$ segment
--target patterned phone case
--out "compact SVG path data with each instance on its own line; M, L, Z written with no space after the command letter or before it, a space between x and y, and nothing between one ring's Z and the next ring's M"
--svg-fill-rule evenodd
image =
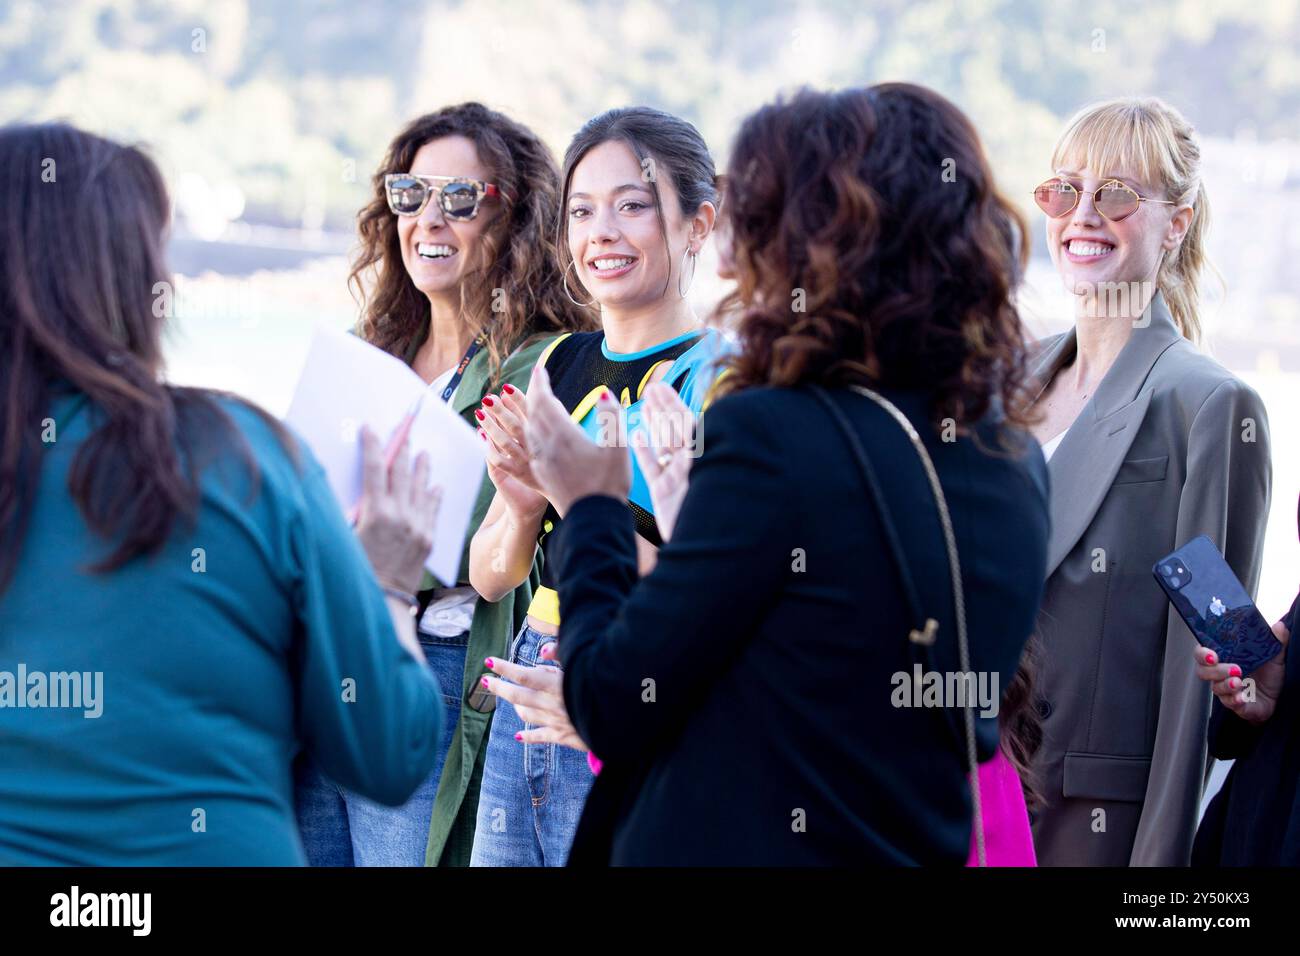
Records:
M1277 654L1282 647L1242 585L1208 536L1202 534L1157 562L1153 569L1154 576L1199 643L1214 651L1221 663L1237 664L1245 676Z

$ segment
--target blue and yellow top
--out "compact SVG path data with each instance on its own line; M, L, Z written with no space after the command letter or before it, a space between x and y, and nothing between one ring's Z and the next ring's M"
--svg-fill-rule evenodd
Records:
M635 408L645 388L661 365L669 365L662 380L675 389L697 418L706 406L718 375L720 359L727 353L727 343L715 329L693 330L632 354L610 351L603 332L569 333L554 341L538 361L547 369L552 390L574 420L591 432L596 429L594 408L603 390L608 389L625 407ZM545 561L547 541L560 524L560 516L549 504L540 529L539 542L543 555L541 582L528 609L529 615L557 626L560 622L559 601ZM631 446L627 450L632 459L633 483L628 503L639 535L657 548L661 543L651 504Z

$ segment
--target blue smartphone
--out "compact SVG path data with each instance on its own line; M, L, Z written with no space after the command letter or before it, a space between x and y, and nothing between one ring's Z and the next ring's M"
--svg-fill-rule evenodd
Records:
M1215 652L1221 663L1237 664L1246 676L1277 654L1282 648L1270 627L1209 537L1202 534L1157 562L1153 569L1156 579L1199 643Z

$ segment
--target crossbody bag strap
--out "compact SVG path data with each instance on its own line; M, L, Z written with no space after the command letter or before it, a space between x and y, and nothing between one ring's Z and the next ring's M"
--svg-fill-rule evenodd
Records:
M853 385L852 390L870 399L888 413L903 430L915 449L925 472L937 507L944 536L950 573L958 643L959 666L963 674L971 673L969 649L966 627L964 594L958 553L950 513L932 460L915 428L900 409L877 392L863 386ZM840 427L850 451L857 463L880 514L888 545L899 567L906 597L916 620L922 619L920 603L899 539L873 468L858 436L845 414L822 388L813 385L810 390ZM978 866L986 866L986 860L973 705L968 700L962 709L966 763L971 790ZM925 618L924 628L910 631L909 640L916 644L932 645L937 637L938 624L935 618Z

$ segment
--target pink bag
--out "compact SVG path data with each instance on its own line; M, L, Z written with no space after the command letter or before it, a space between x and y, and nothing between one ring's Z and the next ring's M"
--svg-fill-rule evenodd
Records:
M1036 859L1024 793L1018 773L1000 747L994 757L979 766L979 779L981 795L981 813L985 838L986 865L1004 867L1036 867ZM967 866L977 866L976 836L973 831Z

